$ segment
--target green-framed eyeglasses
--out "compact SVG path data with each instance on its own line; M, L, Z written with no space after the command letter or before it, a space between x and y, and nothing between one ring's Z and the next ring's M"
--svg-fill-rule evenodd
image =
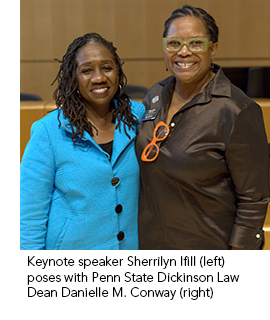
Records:
M186 45L189 51L195 53L197 53L206 52L208 48L212 46L213 42L209 40L206 38L191 38L186 41L184 41L181 39L177 37L173 37L169 38L163 38L163 50L166 52L179 52L182 48L185 44Z

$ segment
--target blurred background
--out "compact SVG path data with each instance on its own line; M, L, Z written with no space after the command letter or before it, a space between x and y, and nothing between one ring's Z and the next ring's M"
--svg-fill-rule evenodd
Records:
M20 0L21 18L21 63L21 92L35 94L43 100L50 101L55 87L51 85L57 73L60 64L53 59L61 59L70 43L76 38L86 33L93 32L99 33L108 40L112 41L118 49L118 53L124 63L124 71L128 79L128 84L143 86L148 88L158 81L168 76L163 63L162 37L164 22L170 15L172 11L187 4L203 8L213 16L220 30L219 49L214 62L224 67L270 67L270 0L264 0L170 0Z

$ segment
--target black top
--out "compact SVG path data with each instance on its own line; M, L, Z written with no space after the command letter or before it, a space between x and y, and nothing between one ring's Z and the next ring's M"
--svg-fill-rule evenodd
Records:
M102 144L99 144L99 145L103 150L103 151L107 152L110 156L110 160L111 160L113 145L113 141L110 141L110 142Z

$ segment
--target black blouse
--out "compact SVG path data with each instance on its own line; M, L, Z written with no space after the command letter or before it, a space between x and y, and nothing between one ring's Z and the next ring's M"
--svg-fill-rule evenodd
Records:
M110 160L111 160L113 145L113 141L110 141L110 142L102 144L99 144L99 145L103 150L103 151L107 152L110 156Z

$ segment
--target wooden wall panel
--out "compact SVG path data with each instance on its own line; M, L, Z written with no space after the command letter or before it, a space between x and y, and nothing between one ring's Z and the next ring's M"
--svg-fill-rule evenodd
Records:
M31 62L21 63L20 73L21 81L20 91L24 93L36 94L42 98L42 100L49 100L49 101L53 99L53 93L56 88L56 84L52 86L51 85L55 78L59 68L59 63L51 61L44 62Z
M109 40L113 41L121 58L125 61L125 68L129 83L141 85L149 87L154 83L167 75L164 70L163 57L161 42L164 23L174 9L181 7L187 1L177 0L82 0L21 0L21 91L38 94L45 100L51 100L53 89L49 85L56 75L58 67L54 60L56 58L61 59L70 43L77 37L89 32L97 32ZM215 61L222 66L270 66L270 0L193 0L188 3L203 8L213 15L220 29L219 49Z
M163 60L157 61L153 60L155 61L129 61L125 62L123 68L128 80L128 84L139 84L148 88L153 84L153 79L160 80L170 76L170 74L169 73L165 71L165 67L164 62Z

